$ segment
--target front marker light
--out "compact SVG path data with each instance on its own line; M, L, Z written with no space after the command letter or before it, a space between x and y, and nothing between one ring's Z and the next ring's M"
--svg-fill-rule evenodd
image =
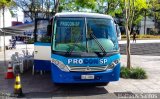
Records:
M58 60L52 59L52 63L53 63L61 70L67 72L69 72L69 70L67 66L62 62Z
M120 60L118 59L114 61L109 65L108 65L107 69L109 69L109 70L114 68L116 65L120 63Z
M113 69L116 65L113 61L107 68L108 69Z
M58 65L59 63L59 61L58 60L52 59L52 63L55 63L53 64Z
M116 64L117 64L121 61L118 59L113 62Z

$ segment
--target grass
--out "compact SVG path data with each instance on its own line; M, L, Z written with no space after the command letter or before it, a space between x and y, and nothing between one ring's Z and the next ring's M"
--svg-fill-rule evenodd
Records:
M32 38L28 40L27 43L28 44L33 44L34 43L34 39Z
M41 42L47 43L51 42L51 37L47 36L41 38Z
M146 79L147 77L145 70L139 67L128 69L128 68L123 66L122 68L121 66L120 76L123 78L129 79L127 78L136 79Z

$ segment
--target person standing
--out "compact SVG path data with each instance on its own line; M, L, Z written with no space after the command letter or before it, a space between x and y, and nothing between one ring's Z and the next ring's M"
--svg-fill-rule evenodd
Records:
M17 40L13 39L12 44L12 48L16 49L16 41Z
M135 31L133 34L133 42L137 43L136 42L136 35L137 35Z

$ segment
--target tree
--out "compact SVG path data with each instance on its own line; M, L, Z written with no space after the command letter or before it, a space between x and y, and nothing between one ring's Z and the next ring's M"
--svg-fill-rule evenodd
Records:
M51 8L52 10L54 6L55 8L55 1L57 5L57 2L60 0L15 0L16 5L22 9L25 14L26 15L33 21L37 16L40 12L41 16L41 18L45 18L50 16L51 12Z
M51 15L53 16L58 12L60 12L64 10L71 11L75 10L76 5L74 1L75 0L15 0L16 3L18 7L20 7L27 16L30 17L30 18L33 22L35 18L38 13L44 14L40 17L43 18L50 17Z
M10 0L1 0L0 3L0 11L2 9L3 10L2 15L3 13L3 29L5 26L5 17L4 19L5 15L4 17L5 10L4 12L6 6L7 7L8 7L12 5L14 3ZM6 51L5 46L5 32L3 32L4 42L4 66L6 66L6 55L5 57L6 52L5 49Z
M156 0L149 0L150 7L149 12L150 10L149 16L153 18L154 18L155 26L155 28L159 29L159 31L160 33L160 1ZM158 31L158 30L156 31L157 33Z
M133 19L135 15L135 11L140 11L142 9L146 9L147 7L147 5L146 0L122 0L123 3L124 1L125 7L125 17L126 19L125 24L127 39L127 44L126 48L127 58L127 68L129 68L130 70L131 66L131 61L130 54L131 56L130 49L130 33L133 23Z
M87 0L87 3L86 0L75 0L75 4L82 8L94 9L96 5L96 0Z
M111 16L115 16L116 13L122 13L122 10L119 6L121 2L119 1L121 0L107 0L107 9L105 13L108 14L113 15Z
M10 0L0 0L0 9L2 9L4 7L10 6L13 2Z
M5 22L4 17L4 13L5 7L8 7L12 5L14 3L10 0L0 0L0 9L1 9L4 11L2 12L3 16L3 27L5 27L4 20Z

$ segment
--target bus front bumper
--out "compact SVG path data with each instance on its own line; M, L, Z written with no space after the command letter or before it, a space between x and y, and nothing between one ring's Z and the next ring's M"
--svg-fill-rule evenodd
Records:
M107 83L113 81L117 81L119 80L120 72L120 63L116 65L112 70L108 70L100 72L67 72L61 71L58 67L53 64L52 65L52 81L55 83L61 83L59 84L68 83ZM82 75L94 75L94 79L82 79Z

